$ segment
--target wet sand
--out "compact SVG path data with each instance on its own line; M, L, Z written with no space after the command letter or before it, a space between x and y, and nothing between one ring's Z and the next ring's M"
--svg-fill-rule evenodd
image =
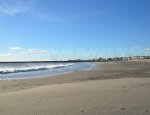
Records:
M97 66L95 69L87 71L79 71L71 73L59 75L58 76L19 80L0 81L0 115L62 115L122 115L150 115L150 61L131 61L129 62L117 62L95 63Z

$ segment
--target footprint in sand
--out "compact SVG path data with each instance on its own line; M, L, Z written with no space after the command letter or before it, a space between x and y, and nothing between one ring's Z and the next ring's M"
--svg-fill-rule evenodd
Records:
M84 109L83 111L82 109L81 113L85 113Z
M127 108L121 108L121 110L125 110Z
M0 113L4 112L4 110L2 109L0 109Z
M147 110L145 110L145 112L150 112Z

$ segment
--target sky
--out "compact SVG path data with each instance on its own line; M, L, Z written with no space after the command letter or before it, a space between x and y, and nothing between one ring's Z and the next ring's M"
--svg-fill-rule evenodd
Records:
M83 59L88 59L101 57L118 56L141 55L147 55L150 50L150 1L148 0L0 0L0 61L21 61L54 60Z

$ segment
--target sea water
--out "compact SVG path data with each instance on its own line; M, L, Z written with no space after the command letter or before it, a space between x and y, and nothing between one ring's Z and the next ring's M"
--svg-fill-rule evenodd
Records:
M91 69L95 66L94 65L90 63L80 62L76 63L62 62L0 62L0 80L17 79L33 78L49 76L52 76L68 72L79 71L84 70Z

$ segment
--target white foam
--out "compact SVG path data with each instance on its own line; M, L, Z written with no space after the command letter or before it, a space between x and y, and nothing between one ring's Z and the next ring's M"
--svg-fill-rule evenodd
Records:
M69 63L65 64L66 63L57 64L43 63L21 63L23 64L19 63L20 64L16 63L4 63L6 64L2 63L4 64L0 64L0 74L5 74L10 73L21 72L34 71L41 70L45 70L57 68L61 68L73 65L73 63Z

